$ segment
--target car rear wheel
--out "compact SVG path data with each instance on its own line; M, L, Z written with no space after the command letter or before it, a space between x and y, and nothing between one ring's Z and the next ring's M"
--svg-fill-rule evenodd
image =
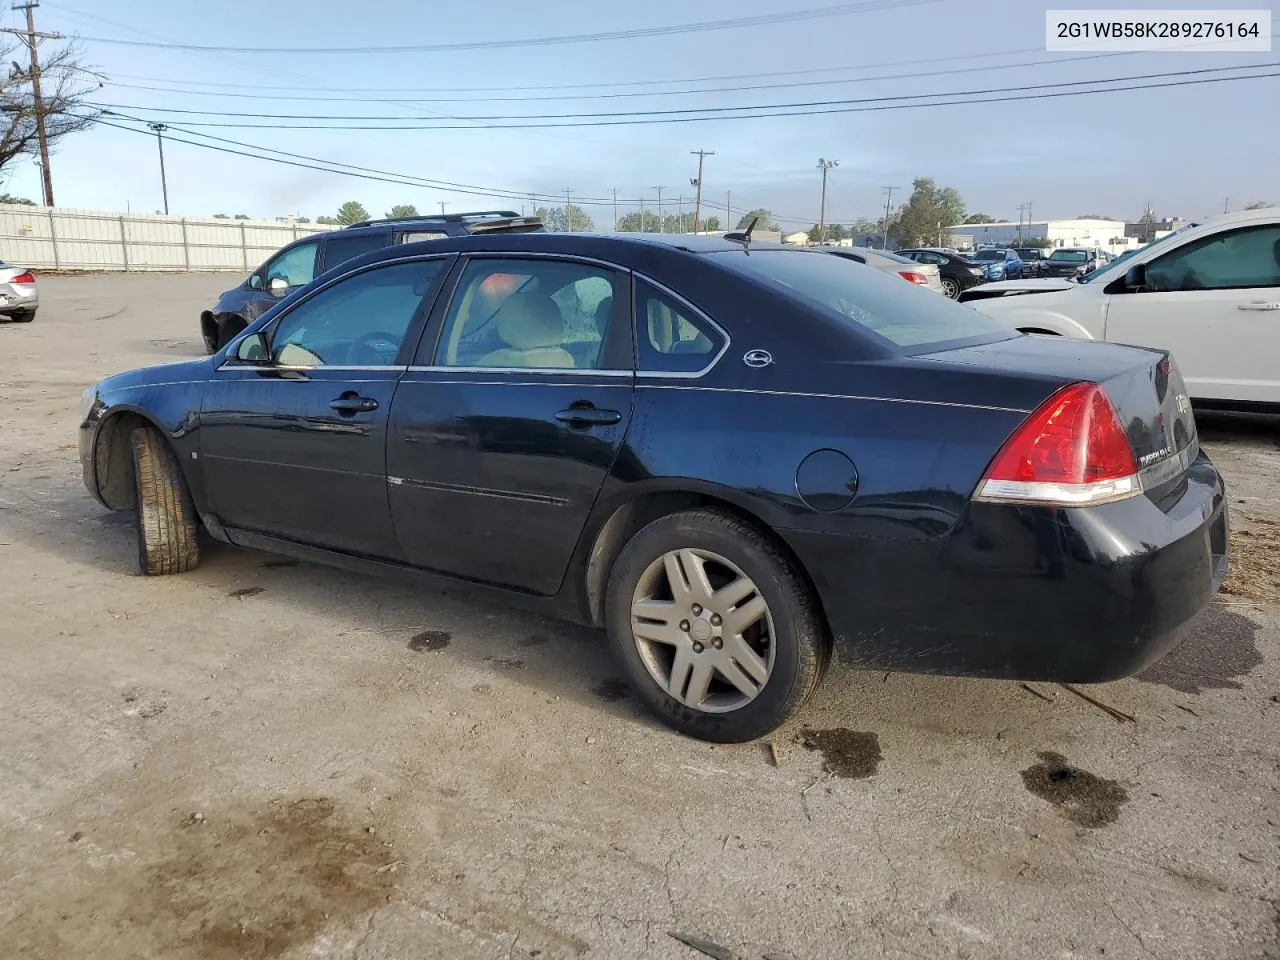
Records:
M944 294L951 299L958 299L961 291L958 282L950 278L945 277L941 280Z
M16 311L10 315L10 319L14 322L23 323L27 323L33 321L36 315L36 309Z
M664 722L687 735L718 742L742 742L767 734L796 713L818 686L830 656L827 635L809 588L790 559L749 523L719 511L701 510L670 515L645 526L628 541L610 574L606 610L608 632L616 655L639 698Z
M149 576L188 572L199 562L198 521L196 512L175 454L167 442L153 427L135 429L131 435L136 487L137 511L136 525L139 567L142 573Z

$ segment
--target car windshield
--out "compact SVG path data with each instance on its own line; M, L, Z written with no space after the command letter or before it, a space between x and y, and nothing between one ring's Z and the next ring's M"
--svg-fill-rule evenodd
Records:
M896 276L867 268L845 258L807 251L759 250L746 255L738 251L708 254L726 267L779 288L787 294L839 314L843 320L873 332L895 346L915 353L918 348L980 337L1000 338L1012 335L1011 331L980 313L937 294L904 282Z
M1089 256L1086 250L1063 250L1055 250L1048 259L1052 261L1059 262L1082 263L1088 260Z
M987 250L980 250L971 254L971 259L985 261L1002 261L1006 258L1003 250L995 250L989 249Z

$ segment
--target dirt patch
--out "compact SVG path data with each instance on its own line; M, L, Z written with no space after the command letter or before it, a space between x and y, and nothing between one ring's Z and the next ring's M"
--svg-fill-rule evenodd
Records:
M548 638L540 634L531 634L518 641L518 645L523 648L531 648L544 645L548 642Z
M299 566L299 561L292 559L278 559L276 560L269 560L261 562L259 566L266 569L291 568Z
M1140 680L1164 685L1186 694L1199 694L1212 689L1242 689L1243 683L1239 680L1264 663L1256 642L1259 627L1245 616L1213 606L1197 619L1190 629L1188 637L1181 645L1138 676Z
M493 663L498 666L508 669L518 669L524 667L524 661L519 659L505 657L485 656L482 661Z
M626 698L630 695L630 688L625 681L618 679L607 679L592 688L592 693L598 698L606 702L616 702Z
M225 810L190 816L175 810L159 830L147 835L116 839L113 848L138 854L113 860L109 878L90 870L92 887L43 900L0 929L6 955L43 960L75 955L87 957L116 946L123 931L137 956L161 956L175 960L269 960L313 941L325 926L356 927L364 915L386 902L395 882L394 855L365 825L346 822L327 797L276 804L247 814ZM95 937L113 937L110 943L95 943ZM115 891L107 900L102 897L104 887ZM68 849L83 851L87 840ZM144 851L157 851L149 860Z
M824 769L836 777L854 779L866 778L875 774L883 757L881 752L877 734L869 732L857 732L842 728L825 730L805 730L795 738L806 750L822 752Z
M252 586L232 590L226 593L226 597L237 598L241 599L260 594L266 589L259 586Z
M1128 794L1116 781L1104 779L1086 771L1073 767L1062 755L1052 752L1038 752L1042 762L1022 771L1021 776L1028 790L1058 808L1067 819L1078 825L1089 828L1099 828L1114 822L1118 818L1120 808L1128 799Z
M1221 591L1228 598L1234 597L1265 603L1280 603L1280 520L1235 514L1230 534L1231 566Z
M444 631L428 630L416 635L409 640L407 644L408 649L417 652L442 650L448 646L452 638L450 633Z

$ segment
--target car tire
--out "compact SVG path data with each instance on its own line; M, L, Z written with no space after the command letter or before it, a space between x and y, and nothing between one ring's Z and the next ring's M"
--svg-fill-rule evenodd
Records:
M944 294L949 298L954 300L958 299L961 291L959 283L953 279L944 277L941 281Z
M725 743L749 741L769 733L796 713L818 687L831 657L828 634L812 591L792 560L754 526L732 515L713 509L670 514L645 526L625 544L610 573L606 597L606 627L615 654L639 700L667 725L694 738ZM687 592L679 597L673 585L672 563ZM738 686L728 678L736 673Z
M36 309L31 309L14 312L10 318L13 322L24 323L28 323L33 321L36 315Z
M139 569L148 576L182 573L194 569L199 562L198 521L195 508L175 454L165 439L153 427L143 427L134 430L131 435L136 491L137 512L136 525Z
M243 319L237 316L227 316L217 324L218 334L216 348L210 353L215 353L223 348L233 339L246 329L247 325Z

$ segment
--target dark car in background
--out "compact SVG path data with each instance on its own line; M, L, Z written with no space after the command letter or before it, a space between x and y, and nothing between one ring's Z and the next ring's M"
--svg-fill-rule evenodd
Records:
M1060 248L1053 250L1044 263L1042 275L1048 277L1071 277L1082 276L1108 264L1110 260L1105 253L1089 248Z
M976 262L958 253L938 248L909 248L896 251L900 255L922 264L935 265L939 272L943 291L950 299L958 299L963 291L980 284L1005 279L1002 264Z
M1012 248L981 248L973 252L970 256L973 260L988 263L998 263L1003 267L1004 275L1001 279L1009 280L1022 279L1027 272L1025 265L1019 256Z
M209 354L219 349L283 297L311 282L313 278L348 260L371 251L398 244L490 232L540 232L546 230L540 220L504 210L369 220L353 224L339 230L313 234L295 241L281 249L240 284L222 295L213 308L202 312L200 318L202 338Z
M1221 476L1201 451L1181 375L1166 351L1019 335L974 310L838 256L735 237L487 233L379 250L341 264L263 314L217 355L115 375L87 390L79 439L86 487L109 509L135 511L139 565L145 574L185 573L200 561L200 527L215 539L354 569L461 587L603 629L635 697L677 730L714 741L739 741L767 734L804 705L833 659L865 668L1052 681L1101 682L1138 672L1171 649L1217 590L1227 566L1227 508Z
M1044 262L1048 258L1045 250L1039 247L1014 247L1013 250L1023 262L1025 275L1034 277L1042 275Z

